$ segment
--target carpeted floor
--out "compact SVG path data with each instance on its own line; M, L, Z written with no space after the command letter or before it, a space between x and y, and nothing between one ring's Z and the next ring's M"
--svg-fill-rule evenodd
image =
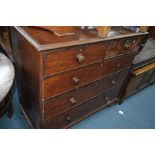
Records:
M100 111L85 119L79 123L73 126L72 129L111 129L109 128L116 129L125 129L129 128L129 129L133 128L135 129L144 128L142 129L151 128L155 128L155 84L153 85L148 87L124 101L123 104L110 107L104 109ZM14 112L15 112L11 120L7 116L3 116L0 120L0 128L7 129L18 129L18 128L22 129L29 128L29 127L25 119L21 114L19 110L19 106L17 90L15 88L14 93L14 99L13 97L14 105Z

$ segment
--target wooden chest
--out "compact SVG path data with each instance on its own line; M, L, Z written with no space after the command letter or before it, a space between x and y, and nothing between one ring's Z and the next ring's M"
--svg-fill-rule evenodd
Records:
M96 30L76 30L74 35L70 36L64 36L58 37L46 31L33 27L15 27L11 29L11 38L13 50L13 54L16 67L17 79L21 107L26 117L34 128L67 128L93 113L106 106L115 103L119 98L123 84L128 74L130 67L137 52L143 40L146 33L134 33L124 29L119 28L113 29L111 31L108 38L98 38Z
M139 91L149 85L154 83L155 81L155 62L150 64L149 64L139 68L132 71L130 80L129 81L128 85L125 92L125 97L127 97Z
M130 78L129 78L127 87L124 94L124 98L126 98L135 93L155 82L155 40L151 38L148 38L143 49L138 55L136 55L135 59L134 59L131 71Z

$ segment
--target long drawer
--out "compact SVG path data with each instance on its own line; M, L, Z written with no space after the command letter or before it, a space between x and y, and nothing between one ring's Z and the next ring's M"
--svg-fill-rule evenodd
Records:
M42 128L66 128L76 123L87 116L95 112L101 108L106 106L110 104L114 101L116 101L116 100L121 89L122 85L120 85L115 88L111 90L104 94L102 94L93 99L88 101L89 102L84 103L81 105L66 112L50 119L46 121L42 124Z
M76 89L62 95L56 97L44 103L44 109L43 120L46 120L59 114L84 102L102 93L111 89L116 86L123 81L126 77L129 71L130 70L127 70L114 74L111 76L98 81L82 87L78 89Z
M61 94L90 83L109 75L128 68L131 64L135 55L135 52L134 54L122 56L105 62L93 64L86 67L82 67L75 70L67 71L63 73L45 78L44 83L44 99L48 99Z
M136 36L136 37L121 39L111 41L85 45L81 46L79 46L57 50L50 51L45 53L44 56L44 75L51 75L60 72L78 67L97 62L102 61L105 59L107 59L131 52L133 52L137 51L139 47L142 40L142 37L140 36Z

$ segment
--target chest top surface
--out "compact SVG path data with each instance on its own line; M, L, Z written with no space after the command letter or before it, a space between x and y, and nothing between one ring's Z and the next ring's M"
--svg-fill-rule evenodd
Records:
M61 36L62 37L54 35L53 33L47 30L46 30L31 26L27 26L23 27L17 26L18 27L14 27L23 37L27 39L27 41L35 47L37 51L42 51L54 49L59 48L72 46L85 44L98 42L116 39L122 38L135 36L139 35L143 35L147 34L147 32L143 33L139 32L138 33L127 30L121 27L113 27L106 38L102 38L97 35L97 31L95 30L81 30L78 26L75 30L75 35Z

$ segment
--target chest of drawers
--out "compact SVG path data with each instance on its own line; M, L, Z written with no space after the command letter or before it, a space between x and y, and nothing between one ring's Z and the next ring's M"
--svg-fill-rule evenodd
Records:
M10 29L11 35L11 40L14 60L16 68L17 77L16 77L18 86L21 109L31 125L35 128L67 128L102 108L112 104L118 101L124 82L127 76L134 58L144 38L147 33L134 33L124 29L119 28L113 29L111 31L108 38L103 39L98 37L96 30L83 30L77 29L74 35L70 36L65 36L59 37L54 35L50 32L34 27L15 27Z

